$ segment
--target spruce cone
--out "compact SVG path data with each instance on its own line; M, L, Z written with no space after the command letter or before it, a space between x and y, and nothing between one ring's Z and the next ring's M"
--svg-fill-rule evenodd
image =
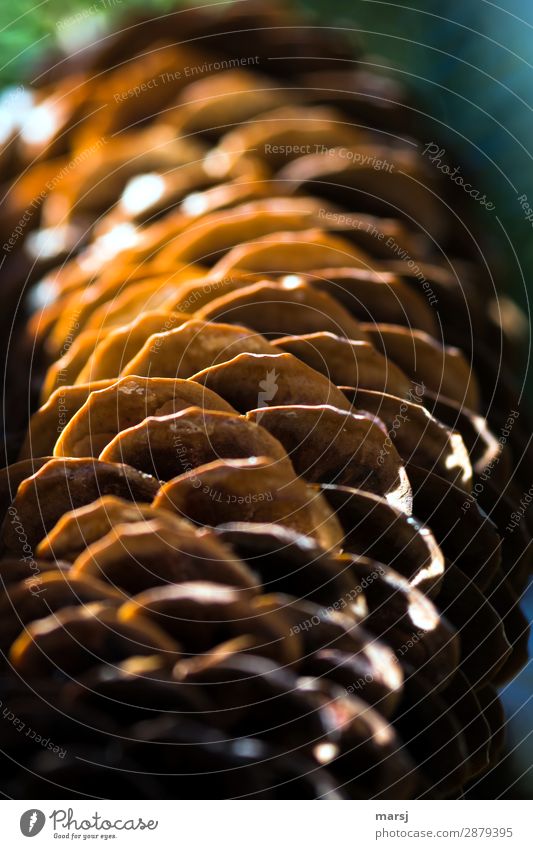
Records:
M8 356L18 385L30 350L32 390L40 394L23 438L14 390L11 442L20 452L2 473L0 638L3 662L1 748L8 764L1 790L16 797L93 796L124 798L375 798L451 797L497 761L504 722L495 689L524 663L527 628L517 603L529 572L527 517L512 534L508 519L527 484L527 430L511 380L501 378L496 326L489 317L490 283L449 206L442 201L448 190L422 156L407 98L398 83L337 60L353 58L354 46L300 22L281 8L249 2L138 22L41 74L33 108L14 139L3 177L13 181L3 222L5 242L37 194L42 200L15 241L4 274L15 301L27 276L32 282L30 319L18 318L18 337ZM519 355L507 338L506 364Z

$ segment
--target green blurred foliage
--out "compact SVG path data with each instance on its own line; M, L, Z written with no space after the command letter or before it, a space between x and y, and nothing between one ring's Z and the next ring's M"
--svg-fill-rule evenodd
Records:
M495 200L502 229L496 236L497 249L506 254L508 273L498 284L506 287L528 313L533 273L533 233L517 202L518 195L526 193L533 207L533 5L530 0L500 0L500 5L484 0L401 0L297 0L318 22L348 29L351 36L365 44L371 66L389 68L416 93L418 101L433 117L443 133L435 140L457 151L469 172L476 175L480 189ZM82 12L84 22L97 15L106 15L110 20L130 9L162 11L184 4L181 0L0 0L0 87L30 79L32 66L42 54L54 46L61 22ZM510 753L497 772L489 775L471 795L492 799L510 787L507 795L529 798L533 789L526 776L530 769L531 749L524 744L531 731L531 711L526 708L533 684L531 663L502 694L509 716L515 715L509 729ZM530 596L527 613L533 614L533 601ZM493 221L487 221L487 228L498 230ZM191 0L195 6L203 0Z

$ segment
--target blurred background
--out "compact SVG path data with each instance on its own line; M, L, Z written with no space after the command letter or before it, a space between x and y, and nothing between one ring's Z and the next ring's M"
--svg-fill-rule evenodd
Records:
M452 153L472 182L495 205L493 212L482 211L480 220L505 270L500 283L528 316L533 274L533 220L528 221L528 203L533 210L533 3L529 0L449 0L445 5L439 0L298 0L318 25L347 29L355 43L364 43L368 54L365 59L370 69L392 71L410 88L421 111L429 116L434 137L427 140ZM116 18L133 9L157 13L180 5L179 0L4 0L0 6L0 89L30 81L41 56L58 46L67 52L103 34ZM508 755L496 771L470 791L472 795L490 799L498 795L531 798L533 791L533 707L533 669L531 663L502 693L509 721ZM526 395L533 389L532 375L527 362L518 378ZM533 616L533 592L524 601L530 620Z

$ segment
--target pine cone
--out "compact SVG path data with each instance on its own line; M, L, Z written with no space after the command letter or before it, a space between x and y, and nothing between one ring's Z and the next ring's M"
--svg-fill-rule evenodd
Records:
M528 432L512 382L501 379L496 327L489 317L490 283L449 206L441 201L447 190L413 141L422 131L399 84L362 69L339 71L338 59L353 59L353 45L302 23L288 10L250 2L136 22L95 47L45 70L11 152L9 199L3 222L5 242L36 194L42 202L15 240L7 268L10 298L18 295L31 264L33 315L18 319L19 335L8 356L39 396L23 439L13 390L13 443L19 441L19 457L1 473L1 626L3 703L9 717L0 730L1 750L20 765L15 777L2 779L2 791L14 797L54 796L60 784L72 797L161 798L451 798L498 760L504 720L495 688L515 674L526 658L527 626L517 604L529 572L527 516L514 534L508 524L527 480ZM34 132L45 114L51 118L48 134ZM506 342L507 364L520 354Z

